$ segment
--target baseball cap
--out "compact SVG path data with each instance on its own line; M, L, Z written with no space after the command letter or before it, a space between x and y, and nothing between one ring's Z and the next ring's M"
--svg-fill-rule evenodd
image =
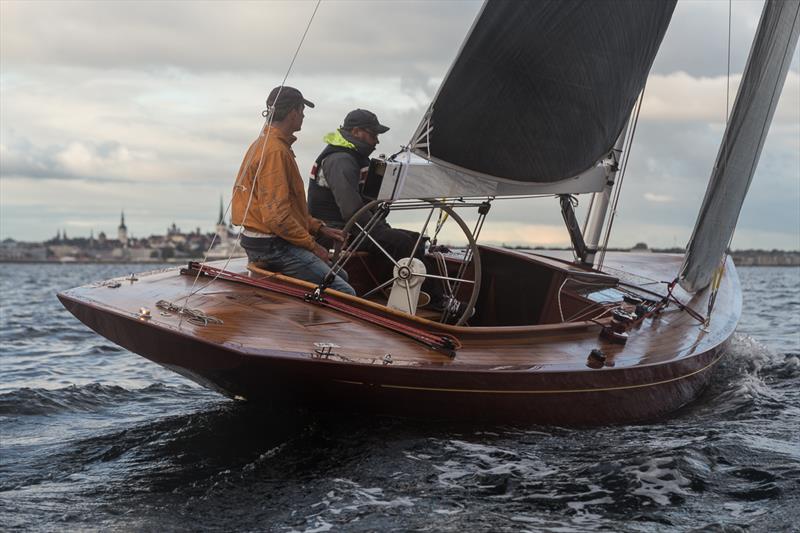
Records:
M382 134L389 130L390 128L384 125L380 124L376 115L368 110L361 109L357 109L348 113L341 128L348 130L357 127L370 130L377 134Z
M277 86L270 93L267 100L267 106L286 107L297 105L301 103L308 107L313 108L315 107L313 103L305 99L300 91L294 87L286 86Z

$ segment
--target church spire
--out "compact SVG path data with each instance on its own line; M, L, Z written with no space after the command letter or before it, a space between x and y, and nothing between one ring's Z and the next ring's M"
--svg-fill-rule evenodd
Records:
M121 212L121 220L120 225L118 228L118 239L120 243L123 248L127 248L128 244L128 237L127 228L125 224L124 215L124 209Z
M223 202L223 198L220 194L219 215L217 225L220 226L224 226L225 224L224 217Z

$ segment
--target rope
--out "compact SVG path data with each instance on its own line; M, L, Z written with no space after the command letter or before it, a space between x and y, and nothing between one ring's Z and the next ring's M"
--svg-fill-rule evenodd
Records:
M439 274L443 277L448 277L449 271L448 273L446 261L443 253L437 251L432 253L433 256L436 262ZM454 297L454 292L450 283L450 280L446 279L442 279L441 282L445 290L445 294L449 297Z
M563 310L561 300L561 296L563 289L568 282L571 281L575 283L591 286L596 286L601 287L606 285L594 282L584 281L567 276L559 288L557 295L557 300L560 317L562 323L566 321L563 314ZM584 316L593 310L591 305L587 310L580 311L569 319L570 322L575 320L579 317ZM595 319L605 314L605 311L595 318Z
M246 217L252 203L253 195L257 182L258 176L263 166L265 153L271 129L274 113L274 109L270 107L267 100L267 108L261 115L266 119L259 132L259 137L264 136L264 141L261 149L259 163L254 176L244 213ZM281 83L275 100L277 102L290 74L314 19L322 0L317 0L316 4ZM211 279L208 283L195 290L201 272L196 273L189 291L183 299L183 303L181 309L185 309L189 299L212 284L218 278L219 274ZM245 226L241 226L237 235L236 241L229 254L221 271L225 271L232 259L234 251L240 246L241 238ZM217 235L215 234L208 248L204 254L202 265L207 264L208 256L215 243ZM227 217L232 205L233 199L232 195L222 219ZM254 154L250 154L244 167L248 169ZM234 188L241 188L240 180L236 181ZM184 314L180 312L181 322Z
M160 300L156 302L156 307L168 312L178 313L181 318L184 316L189 316L188 321L197 325L207 326L209 324L223 324L222 320L206 314L201 309L192 309L180 306L166 300Z

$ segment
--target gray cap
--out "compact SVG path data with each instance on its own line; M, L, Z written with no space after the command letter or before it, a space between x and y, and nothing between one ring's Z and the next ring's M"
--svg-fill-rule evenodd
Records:
M279 107L292 107L301 103L308 107L313 108L315 107L313 103L305 99L302 94L298 89L288 86L277 86L270 93L267 100L267 105Z
M341 128L348 130L357 127L369 130L377 134L382 134L389 130L390 128L384 125L380 124L376 115L368 110L361 109L357 109L348 113Z

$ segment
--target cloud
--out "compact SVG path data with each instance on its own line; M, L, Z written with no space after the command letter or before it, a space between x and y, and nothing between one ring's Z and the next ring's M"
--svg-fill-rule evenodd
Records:
M696 121L721 125L725 122L727 103L727 76L707 77L696 77L680 71L665 75L654 74L649 77L641 114L641 119L667 121ZM773 127L779 124L797 124L797 117L800 112L800 72L789 71L782 92L787 96L780 99L773 120ZM741 73L731 75L729 104L731 111L741 79Z
M3 237L48 238L60 227L113 231L123 207L130 227L139 235L161 231L174 220L179 226L211 228L216 220L219 195L227 197L244 152L261 127L265 95L283 76L314 4L293 2L0 2L0 231ZM321 137L339 125L347 112L357 106L373 110L390 129L375 153L393 153L408 141L449 66L480 7L480 2L324 2L288 80L314 101L294 149L304 176L322 147ZM611 242L622 246L646 239L651 246L683 245L688 238L723 134L727 75L727 2L679 2L650 78ZM769 234L793 247L800 222L800 78L796 54L733 244L747 248L749 240ZM488 242L567 245L556 200L495 201L483 237ZM733 2L732 96L738 83L761 7L761 2ZM588 197L580 197L579 217L582 222ZM412 224L401 216L397 224Z
M179 1L145 2L122 0L115 2L88 2L78 1L2 2L2 42L0 61L12 67L22 64L65 65L94 68L137 69L177 66L193 71L241 71L282 73L287 69L300 37L314 10L314 2ZM457 2L362 2L352 1L322 2L296 64L296 71L323 74L371 73L381 75L402 72L407 64L425 73L442 75L439 71L454 55L482 3L476 0Z
M651 193L652 192L645 192L643 195L644 199L650 202L657 203L670 203L674 201L673 197L668 195Z
M72 140L65 144L37 145L25 138L16 137L13 131L4 136L10 138L10 144L2 144L2 162L0 162L0 175L6 180L14 178L33 179L49 179L88 180L102 183L109 182L140 182L147 181L129 170L132 168L145 168L152 165L147 156L134 153L124 146L114 141L99 143L86 140L82 141Z
M747 59L763 6L763 0L738 0L731 2L715 0L690 0L677 3L672 19L653 67L652 74L667 74L678 71L683 71L694 77L717 77L726 75L728 63L728 24L729 6L731 10L731 72L742 72Z

